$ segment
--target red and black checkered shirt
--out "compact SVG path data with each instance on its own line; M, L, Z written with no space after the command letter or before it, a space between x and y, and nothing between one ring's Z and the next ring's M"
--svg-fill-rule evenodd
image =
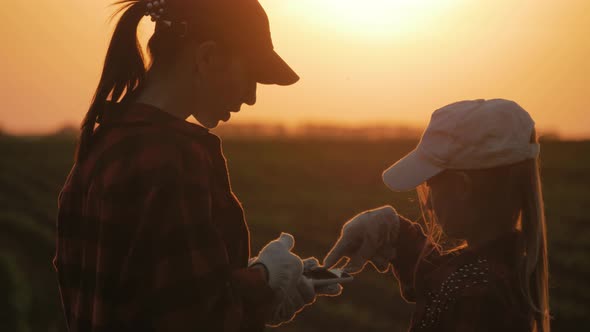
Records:
M473 250L465 249L446 254L442 254L429 243L420 225L402 217L397 250L397 258L392 261L395 276L399 279L402 296L409 302L416 302L416 307L409 331L466 332L500 331L505 332L525 332L532 331L532 315L521 295L517 273L517 263L519 255L518 243L520 234L516 232L505 234L481 248Z
M273 295L260 271L247 268L250 251L250 239L242 208L231 189L220 139L202 127L177 118L155 107L140 103L108 105L95 131L89 156L81 163L73 166L58 198L57 245L53 263L57 273L62 302L70 332L163 331L262 331Z

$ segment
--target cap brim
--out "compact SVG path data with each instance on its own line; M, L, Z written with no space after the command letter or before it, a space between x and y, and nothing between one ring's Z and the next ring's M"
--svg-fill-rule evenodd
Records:
M271 51L256 55L252 62L253 70L257 82L263 84L273 84L285 86L294 84L299 80L299 76L295 72L273 49Z
M410 153L383 172L383 181L392 191L408 191L414 189L427 180L432 177L443 171L444 169L434 165L424 158L420 156L420 154L416 149Z

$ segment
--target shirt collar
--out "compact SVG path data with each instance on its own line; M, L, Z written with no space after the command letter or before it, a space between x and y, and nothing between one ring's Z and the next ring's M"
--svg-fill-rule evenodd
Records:
M139 102L131 102L127 104L111 102L107 102L103 112L97 122L102 125L109 126L142 125L141 124L153 125L165 127L190 136L203 136L212 135L207 128L184 120L176 117L155 106Z

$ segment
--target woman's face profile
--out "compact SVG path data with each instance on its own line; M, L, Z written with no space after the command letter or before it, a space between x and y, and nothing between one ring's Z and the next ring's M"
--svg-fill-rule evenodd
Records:
M226 54L213 42L206 42L198 46L196 54L196 65L198 69L195 75L194 93L198 110L194 116L204 127L213 128L218 125L219 121L228 121L233 113L239 112L243 104L254 105L256 101L256 81L250 73L247 62L244 57L238 54Z

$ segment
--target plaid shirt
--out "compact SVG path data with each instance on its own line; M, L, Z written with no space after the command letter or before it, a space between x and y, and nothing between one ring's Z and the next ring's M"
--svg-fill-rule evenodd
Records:
M520 332L532 331L531 323L532 315L521 295L517 274L518 240L520 234L516 232L507 234L476 250L465 249L443 255L428 242L419 224L411 222L401 217L402 221L397 249L397 258L392 261L395 276L399 279L402 296L408 301L417 303L409 331L447 331L451 332L486 331ZM423 250L428 254L422 255Z
M112 104L106 109L94 133L91 152L84 162L73 166L58 198L57 245L53 263L57 273L61 300L70 332L127 331L261 331L274 294L267 285L260 270L247 269L250 252L250 239L242 208L231 189L220 139L202 127L177 118L157 108L141 103Z

